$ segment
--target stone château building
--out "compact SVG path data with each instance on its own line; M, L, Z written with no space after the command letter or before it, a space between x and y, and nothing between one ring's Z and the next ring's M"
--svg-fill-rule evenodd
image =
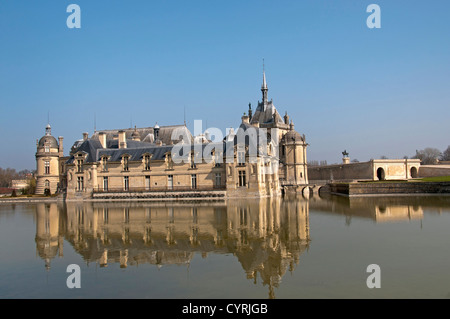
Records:
M287 114L282 118L275 107L272 100L268 101L268 89L264 72L261 90L263 99L258 104L254 114L249 103L248 115L244 113L241 124L236 131L232 130L220 141L210 140L208 134L194 137L185 125L146 127L99 131L89 137L88 133L83 133L83 139L74 143L67 158L63 158L62 137L58 143L51 133L50 126L47 127L45 136L38 142L36 157L37 161L37 194L43 194L47 191L53 194L59 189L66 195L66 199L82 199L171 198L189 197L200 198L263 196L278 196L284 191L301 191L308 183L305 136L295 131L293 123Z

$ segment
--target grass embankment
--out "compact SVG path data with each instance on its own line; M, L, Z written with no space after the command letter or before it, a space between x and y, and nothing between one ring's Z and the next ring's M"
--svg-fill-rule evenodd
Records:
M359 181L359 183L399 183L418 182L450 182L450 176L439 176L435 177L429 177L416 179L406 180L395 180L367 181Z
M435 177L430 177L422 178L414 181L425 182L450 182L450 176L439 176Z

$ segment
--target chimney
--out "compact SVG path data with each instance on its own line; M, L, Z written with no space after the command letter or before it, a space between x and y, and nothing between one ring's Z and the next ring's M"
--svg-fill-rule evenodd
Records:
M63 157L63 140L64 138L60 136L59 138L58 136L59 144L59 156L62 157Z
M83 134L83 141L86 141L88 138L88 134L89 133L85 132Z
M122 130L118 132L119 136L118 137L119 149L126 148L127 148L126 136L126 132Z
M106 137L106 133L102 132L101 132L98 134L100 143L102 146L102 148L107 148Z

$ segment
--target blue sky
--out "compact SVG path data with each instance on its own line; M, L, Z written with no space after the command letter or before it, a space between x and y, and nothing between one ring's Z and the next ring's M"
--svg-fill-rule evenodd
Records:
M309 160L326 160L330 163L341 161L341 153L345 148L353 159L364 161L384 155L392 158L415 155L415 150L430 146L443 150L450 144L449 112L450 102L450 42L449 1L380 1L346 0L272 1L160 0L144 1L42 0L36 1L0 0L0 145L2 152L0 167L35 168L35 140L43 135L49 112L53 136L64 136L65 154L84 131L93 134L95 117L97 130L139 126L183 124L185 108L188 126L192 129L194 120L201 119L211 127L225 128L239 125L242 114L247 111L249 101L254 107L261 98L262 62L264 57L270 97L282 115L287 111L299 132L307 136ZM68 29L66 7L73 2L81 7L81 29ZM373 2L381 7L381 29L368 29L366 7Z

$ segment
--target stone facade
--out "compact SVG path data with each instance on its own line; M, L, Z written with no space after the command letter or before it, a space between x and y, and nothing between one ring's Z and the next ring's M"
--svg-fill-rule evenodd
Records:
M193 136L185 125L163 126L97 131L90 138L88 133L83 133L83 138L73 144L69 156L61 166L62 152L62 137L60 147L49 131L38 144L37 163L39 180L38 189L42 195L45 191L45 181L50 180L50 193L56 192L58 183L69 200L94 198L101 199L147 198L218 197L246 197L277 196L281 194L281 187L308 185L305 137L294 130L294 125L287 114L282 119L272 101L268 101L267 94L268 89L264 74L262 88L263 100L259 103L254 115L249 103L249 113L242 116L240 125L236 131L231 130L221 142L209 140L207 134L203 134L201 138ZM52 175L43 170L44 161L50 161ZM45 141L52 144L50 152L43 152Z

